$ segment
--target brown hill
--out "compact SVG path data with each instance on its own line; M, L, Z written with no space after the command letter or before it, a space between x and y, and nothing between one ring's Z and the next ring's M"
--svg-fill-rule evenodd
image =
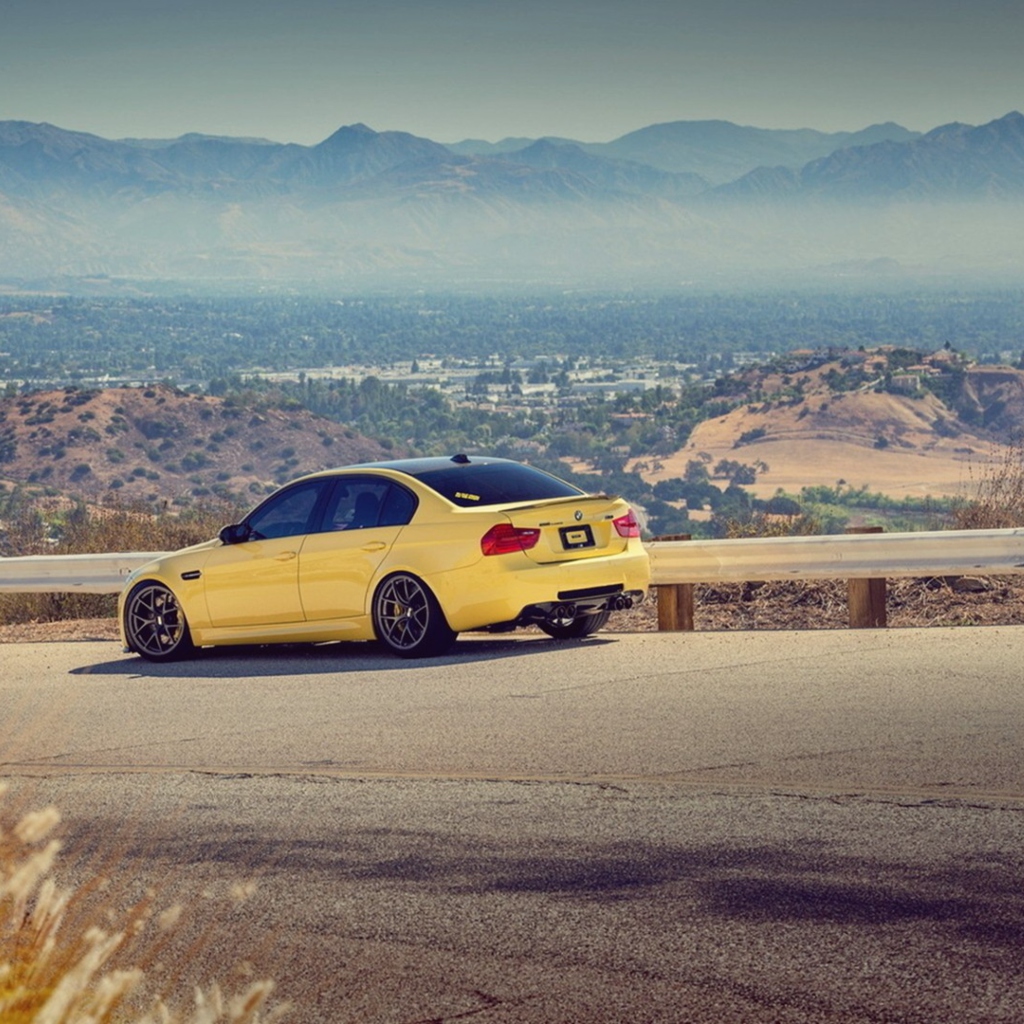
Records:
M791 494L806 486L844 483L897 497L970 495L989 465L1000 460L1018 425L1024 422L1024 372L1009 368L955 366L957 356L939 352L915 366L893 370L890 351L881 349L864 353L845 353L834 358L792 359L787 370L750 369L736 376L739 393L748 400L724 415L697 425L684 448L654 465L645 476L654 482L684 475L688 461L699 458L711 467L723 459L751 465L764 463L751 490L760 497L769 497L780 488ZM951 403L943 402L926 384L941 379Z
M391 453L376 442L342 425L301 410L240 407L229 400L187 393L156 384L152 387L93 390L63 389L0 400L0 477L10 484L34 485L93 501L115 494L124 500L185 505L204 498L220 497L249 506L282 482L308 472L339 465L390 457Z
M1020 438L1024 423L1024 371L1004 366L978 366L970 368L966 375L959 395L963 410L976 421L983 424L986 431L1009 443L1016 443Z

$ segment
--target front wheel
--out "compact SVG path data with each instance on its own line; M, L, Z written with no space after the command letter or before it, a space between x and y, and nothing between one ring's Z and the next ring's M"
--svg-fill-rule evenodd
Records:
M136 586L127 599L124 614L124 625L128 646L146 660L157 662L178 660L190 656L195 650L185 616L174 593L159 582L144 582Z
M582 638L591 635L603 627L607 622L610 616L610 612L606 610L594 613L578 615L570 619L561 619L557 621L543 621L538 624L540 629L553 638L558 640Z
M435 597L426 585L414 576L404 573L397 573L382 582L375 595L372 610L373 627L378 639L394 653L404 658L428 657L443 654L450 648L457 635L449 626Z

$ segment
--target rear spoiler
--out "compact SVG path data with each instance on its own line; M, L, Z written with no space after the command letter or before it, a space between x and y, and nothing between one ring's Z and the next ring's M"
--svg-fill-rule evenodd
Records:
M584 493L584 494L559 498L540 499L516 503L509 502L499 506L503 508L514 508L518 510L526 510L532 508L562 504L571 504L596 499L610 501L619 500L620 496L606 493Z

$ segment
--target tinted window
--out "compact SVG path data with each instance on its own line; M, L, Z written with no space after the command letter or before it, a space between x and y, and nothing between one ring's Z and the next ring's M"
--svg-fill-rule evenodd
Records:
M469 507L577 496L584 493L576 487L532 467L510 462L504 463L475 464L446 466L414 473L417 478L456 505Z
M380 526L389 526L405 525L410 521L417 505L417 501L414 495L403 487L393 483L389 490L381 511Z
M389 486L388 481L372 477L347 477L336 481L325 512L323 527L324 531L334 531L375 527L378 522L381 504Z
M247 522L253 539L277 538L308 533L311 518L324 486L323 481L311 481L290 487L274 495L248 517Z
M325 512L323 527L324 531L361 529L383 526L403 525L409 521L416 506L416 501L413 495L405 489L384 478L351 476L341 478L336 482Z

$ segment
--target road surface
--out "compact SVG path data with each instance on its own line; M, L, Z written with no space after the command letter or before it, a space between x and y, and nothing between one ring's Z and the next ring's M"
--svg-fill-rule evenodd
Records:
M101 642L0 646L0 776L11 780L18 805L57 802L64 814L64 882L109 875L106 904L120 907L156 885L158 903L185 902L189 913L177 940L188 980L240 980L237 969L275 978L296 1022L413 1022L422 1021L937 1022L1024 1021L1024 628L602 635L563 645L537 637L463 637L449 658L402 663L368 645L223 650L180 665L154 667ZM235 909L226 908L230 885L255 879L255 894ZM158 984L181 963L166 952L149 973Z

